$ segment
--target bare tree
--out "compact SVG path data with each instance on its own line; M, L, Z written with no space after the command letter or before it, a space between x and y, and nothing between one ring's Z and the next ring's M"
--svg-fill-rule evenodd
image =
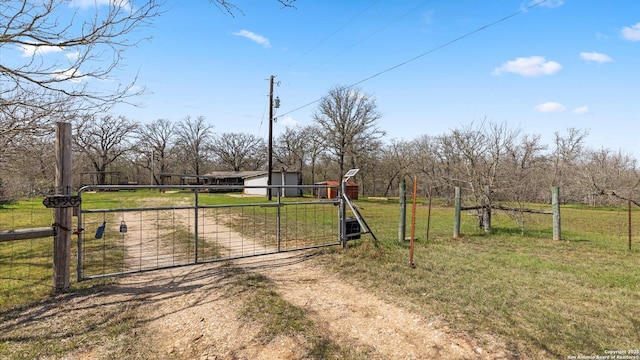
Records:
M177 125L177 141L176 145L180 148L181 161L193 175L201 175L204 165L209 159L209 151L212 147L212 135L213 126L208 124L203 116L199 116L195 119L188 116Z
M313 145L313 141L309 127L287 127L284 132L280 134L276 140L274 147L274 152L276 159L276 167L281 166L293 171L303 171L306 166L306 162L309 157L310 150Z
M588 131L570 127L564 135L555 131L554 146L551 156L552 164L552 171L551 186L559 186L563 188L566 193L570 192L569 184L574 183L577 176L577 168L585 151L584 146L584 141L588 135Z
M377 108L375 98L370 95L362 93L359 89L348 87L333 87L329 92L320 102L318 109L313 113L313 118L321 130L320 136L327 146L327 151L332 155L339 166L338 178L344 174L346 155L357 157L357 151L364 143L376 140L384 136L385 132L377 128L377 121L381 116Z
M212 149L219 162L223 167L234 171L249 170L256 170L258 165L263 165L266 158L265 153L266 146L264 140L253 135L244 133L223 133L213 139Z
M393 139L388 145L382 148L378 171L381 179L384 179L384 196L388 196L393 187L397 185L404 180L404 178L412 172L414 168L416 158L414 152L414 148L411 143L406 141Z
M548 158L542 153L548 148L542 144L540 135L524 135L505 148L505 157L501 167L500 176L504 179L501 186L503 198L520 203L544 200L549 198L549 188L546 183L543 174L547 172L548 164Z
M168 120L164 119L158 119L141 127L140 126L138 134L139 143L138 150L140 157L142 167L150 171L155 184L163 184L164 178L162 177L158 178L157 173L167 173L171 151L175 143L177 135L176 125Z
M222 10L228 13L233 16L236 11L242 13L242 10L231 2L224 0L208 0ZM276 0L284 7L289 8L293 8L296 0Z
M490 220L493 197L487 190L493 191L501 186L505 181L504 177L500 176L500 168L504 160L507 148L512 147L520 132L519 128L515 130L508 129L506 124L499 124L483 121L477 124L473 123L459 129L454 129L446 143L449 147L446 162L453 167L450 174L456 177L455 181L465 184L473 201L480 205L478 212L479 227L484 227L486 232L490 231Z
M637 160L631 156L620 151L615 153L608 149L602 149L595 151L589 151L585 154L584 163L579 180L585 190L585 195L590 195L589 201L595 205L595 198L602 196L606 196L616 200L613 203L623 200L631 200L635 205L640 206L640 170L638 167Z
M322 130L316 126L310 125L303 128L304 135L308 140L308 155L310 163L311 180L311 184L315 184L316 170L316 166L320 158L326 149L326 145L323 141L320 135Z
M93 169L97 175L97 181L100 186L106 184L106 173L108 166L135 148L134 136L138 129L139 124L123 116L114 117L110 115L100 117L94 116L85 116L79 119L75 125L74 144L78 150L82 153L89 159Z
M113 0L106 2L95 2L88 6L86 2L57 0L32 1L24 0L10 0L0 3L0 50L6 53L14 53L16 48L19 52L15 66L0 65L0 71L5 80L0 90L3 99L9 103L19 103L27 95L57 94L62 96L49 99L48 107L60 105L60 101L86 101L93 106L118 101L136 94L130 91L135 80L109 91L97 91L87 85L90 79L106 80L113 69L121 64L123 52L126 48L137 45L142 40L133 35L141 26L148 25L153 17L157 16L160 4L154 0L146 0L133 5L127 0ZM41 101L33 105L22 102L22 106L43 106Z

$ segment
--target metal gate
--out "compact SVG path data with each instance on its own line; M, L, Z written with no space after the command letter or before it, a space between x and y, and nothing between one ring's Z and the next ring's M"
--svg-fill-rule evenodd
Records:
M80 189L81 204L77 209L78 260L77 269L78 281L96 278L182 266L327 246L345 244L347 237L341 224L345 220L343 198L328 199L317 196L326 192L327 186L311 186L297 185L258 187L194 185L154 186L133 186L86 186ZM247 188L251 194L269 189L276 195L271 202L264 196L246 196ZM307 196L283 197L290 192L288 188L294 188Z

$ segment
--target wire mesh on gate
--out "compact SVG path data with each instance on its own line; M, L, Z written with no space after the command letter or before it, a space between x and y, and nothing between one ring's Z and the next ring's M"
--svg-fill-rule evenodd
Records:
M339 244L338 212L334 200L308 196L280 198L280 187L273 188L277 196L275 201L268 201L265 197L239 195L235 193L222 193L220 187L185 186L186 190L176 190L177 195L145 194L144 202L154 206L124 207L126 195L102 194L96 204L92 204L91 196L83 197L83 208L80 212L79 220L84 231L79 245L80 253L78 279L84 279L151 270L198 263L218 261ZM106 199L113 204L108 208L100 208Z

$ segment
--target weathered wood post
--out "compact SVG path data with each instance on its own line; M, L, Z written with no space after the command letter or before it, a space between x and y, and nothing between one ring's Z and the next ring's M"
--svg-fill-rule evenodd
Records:
M72 209L67 207L55 209L55 227L53 269L53 285L54 291L58 292L67 290L70 285L70 270L71 236ZM72 185L72 149L71 145L72 137L72 129L70 123L62 122L58 122L56 128L56 171L55 175L56 185L56 195L72 195L73 190Z
M455 191L454 214L454 224L453 237L457 239L458 238L460 238L460 226L461 216L460 218L461 210L461 192L460 187L455 187Z
M485 194L483 208L482 210L483 214L483 224L484 232L486 233L490 233L491 231L491 191L490 186L485 186Z
M552 187L552 199L553 233L553 240L561 240L561 225L560 202L560 196L559 187Z
M398 238L399 242L404 242L406 235L406 185L404 179L399 183L399 201L400 205L399 214L399 219Z

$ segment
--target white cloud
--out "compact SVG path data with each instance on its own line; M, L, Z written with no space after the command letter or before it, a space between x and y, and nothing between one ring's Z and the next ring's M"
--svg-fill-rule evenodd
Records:
M73 52L65 54L65 57L70 60L74 61L79 59L80 55L80 53L78 52Z
M493 74L500 75L505 72L510 73L515 73L527 77L533 77L541 75L550 75L559 71L562 67L560 64L554 61L546 61L545 57L537 56L532 56L527 58L523 57L508 61L504 63L499 67L494 69Z
M65 81L67 80L71 82L78 83L82 81L83 74L78 70L76 69L69 69L65 70L59 69L58 70L54 70L52 73L52 77L56 79L56 80Z
M579 54L581 58L588 61L592 61L601 63L612 62L613 60L612 58L605 54L594 52L583 52Z
M540 112L561 112L565 111L566 108L561 104L556 102L548 102L536 106L535 109Z
M297 127L300 125L299 121L294 120L292 117L284 117L286 118L278 119L278 124L280 124L286 127Z
M632 41L640 41L640 22L633 25L630 27L624 27L621 32L622 37L627 40Z
M61 47L55 46L47 46L25 45L19 45L19 49L22 53L22 57L31 57L36 54L41 55L45 55L51 53L61 52L65 50Z
M271 47L270 41L266 38L260 35L259 35L247 30L239 30L241 31L231 33L234 34L232 35L244 37L261 45L267 48Z
M583 106L576 108L573 112L578 115L585 115L590 113L590 110L588 106Z

